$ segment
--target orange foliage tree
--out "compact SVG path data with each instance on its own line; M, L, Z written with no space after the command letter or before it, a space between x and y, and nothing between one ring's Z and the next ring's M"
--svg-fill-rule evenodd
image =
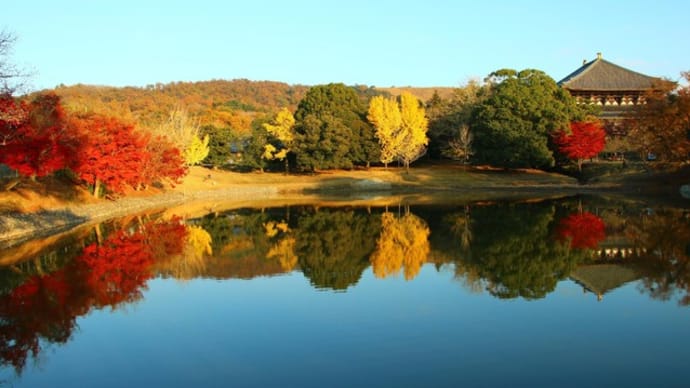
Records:
M134 126L122 122L114 118L95 114L72 116L70 124L80 135L81 144L72 168L79 177L94 188L94 196L98 196L101 184L116 193L122 193L127 186L137 188L163 179L169 179L176 183L186 172L180 151L162 138L157 138L151 141L149 136L136 131Z
M645 95L645 103L636 105L630 121L631 131L630 136L640 151L647 153L654 153L660 160L673 161L687 161L690 153L690 138L687 133L690 128L690 88L687 84L690 80L690 72L681 72L686 84L680 87L674 82L663 81L656 85L656 90L651 91Z
M595 156L604 149L606 143L605 139L606 135L605 131L599 122L570 122L570 133L562 130L554 133L553 140L557 146L559 151L572 160L576 160L579 172L582 168L582 163L584 159L591 158Z
M143 135L134 132L134 126L121 123L116 119L94 114L76 116L72 118L71 124L82 136L82 143L73 169L80 178L94 187L94 196L98 196L101 184L103 184L112 191L121 193L128 186L136 186L144 182L141 173L150 159L150 155L145 151L147 140Z
M182 152L169 140L166 137L158 136L146 142L146 151L148 154L148 162L143 167L141 172L143 184L147 185L155 182L166 181L173 185L179 183L181 178L185 176L188 172Z
M54 94L38 95L29 105L14 101L10 96L0 97L0 157L0 162L14 169L23 176L38 177L50 174L57 170L69 167L78 147L78 141L74 134L66 124L66 116L60 102L60 98Z

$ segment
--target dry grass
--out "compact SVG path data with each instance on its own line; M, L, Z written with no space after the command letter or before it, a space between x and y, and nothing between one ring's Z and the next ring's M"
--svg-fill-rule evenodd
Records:
M36 234L46 236L78 225L150 211L167 209L167 213L185 217L197 217L213 212L242 207L262 208L290 205L338 206L392 206L402 203L429 203L437 201L465 203L475 201L490 201L502 199L523 200L532 197L543 198L561 194L576 187L574 179L559 175L535 171L506 171L447 165L412 168L409 174L398 168L343 171L327 171L313 174L251 173L239 173L193 167L182 183L174 188L150 189L144 192L133 192L117 200L92 198L87 191L69 182L54 179L36 182L24 181L10 190L0 192L0 241L15 243Z
M394 193L403 194L427 192L481 190L540 187L560 187L574 185L576 180L565 176L537 171L505 171L486 168L469 168L462 166L444 165L444 166L413 167L408 175L402 168L373 168L366 170L346 170L325 171L313 174L252 173L241 173L193 167L182 183L173 188L163 189L150 189L145 192L128 192L126 198L149 197L165 193L182 193L192 198L199 193L221 193L246 191L250 187L255 193L280 191L279 199L273 194L270 201L308 202L349 200L355 202L365 197L370 200L376 197L389 196ZM105 199L94 199L84 188L76 187L73 183L57 179L47 179L34 182L25 180L8 191L0 191L0 214L9 212L28 213L69 208L102 202L112 203ZM238 203L250 203L261 200L261 194L236 197Z
M4 212L16 212L27 213L64 207L66 204L75 203L93 203L97 201L84 189L64 180L56 178L46 178L35 181L23 179L9 190L0 190L0 215ZM9 181L5 180L1 186L4 188Z
M249 185L276 185L289 192L291 189L341 187L346 183L361 181L374 181L387 182L394 187L423 188L441 189L446 188L477 188L534 186L541 185L570 185L578 183L574 178L535 170L505 170L486 168L475 168L463 166L443 165L444 166L413 167L408 175L403 168L387 168L378 167L365 170L334 170L324 171L313 174L295 174L287 175L279 173L239 173L193 167L183 183L174 189L178 191L212 190L227 187Z

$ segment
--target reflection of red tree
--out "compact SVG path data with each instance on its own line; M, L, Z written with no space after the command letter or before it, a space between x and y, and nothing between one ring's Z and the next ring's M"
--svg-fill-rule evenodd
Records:
M0 315L2 319L0 326L0 356L3 360L16 368L19 373L24 366L29 353L35 358L40 350L39 337L54 343L63 343L68 340L75 325L76 316L86 313L89 309L84 304L88 301L79 287L70 287L71 279L67 276L79 276L68 267L48 275L33 277L4 297L0 298Z
M145 232L148 237L147 241L152 251L153 256L158 260L162 260L173 255L181 254L185 247L188 230L182 222L180 217L173 217L169 222L161 223L149 223L144 226Z
M178 217L169 222L149 222L133 233L122 231L114 233L100 245L95 243L86 247L81 255L70 262L60 270L47 275L37 275L28 279L20 286L0 298L0 358L4 363L11 364L20 374L29 356L36 357L40 351L40 339L55 343L64 343L70 338L77 317L86 314L93 308L116 307L124 303L138 300L151 274L151 268L155 260L182 253L187 231Z
M572 214L560 220L559 224L556 231L559 239L564 240L569 240L571 248L596 248L601 241L605 239L606 235L604 222L597 216L588 212L583 212Z
M92 294L96 307L115 306L120 303L135 301L141 296L140 291L150 277L149 269L153 262L153 258L150 247L145 244L144 235L140 232L129 235L121 231L106 240L102 245L93 244L86 247L81 255L76 261L87 269L88 274L84 280Z

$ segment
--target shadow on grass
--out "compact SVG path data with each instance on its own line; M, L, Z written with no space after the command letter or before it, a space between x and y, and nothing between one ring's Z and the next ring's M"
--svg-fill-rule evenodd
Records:
M382 196L391 195L394 187L391 183L376 178L368 179L360 179L345 177L339 177L335 178L330 178L322 180L318 186L314 188L308 188L303 191L306 194L315 194L324 198L345 199L365 199Z
M24 177L19 178L15 177L10 177L0 178L0 193L5 192L13 192L27 199L32 194L44 197L52 197L59 200L66 201L78 200L83 192L79 183L76 178L66 173L56 173L55 176L42 177L34 180Z

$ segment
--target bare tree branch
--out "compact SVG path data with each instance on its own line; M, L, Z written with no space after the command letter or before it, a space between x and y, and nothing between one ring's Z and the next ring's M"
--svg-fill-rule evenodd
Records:
M20 68L10 61L13 47L17 40L16 36L7 30L2 30L0 33L0 94L12 94L26 87L27 80L30 76L29 72Z

